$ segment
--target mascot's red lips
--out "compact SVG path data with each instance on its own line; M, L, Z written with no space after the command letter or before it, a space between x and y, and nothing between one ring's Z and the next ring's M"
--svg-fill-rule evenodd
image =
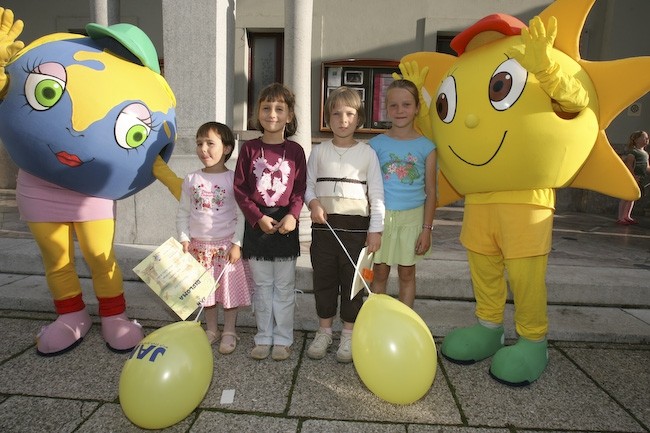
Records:
M83 163L76 155L67 153L68 152L62 151L57 153L56 152L56 156L59 161L63 164L71 167L75 167L79 166Z

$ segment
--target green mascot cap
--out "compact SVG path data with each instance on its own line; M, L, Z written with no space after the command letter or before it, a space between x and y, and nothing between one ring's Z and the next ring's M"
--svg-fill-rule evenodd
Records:
M142 64L160 75L160 69L158 61L158 56L155 47L147 35L139 27L126 23L118 23L107 27L94 23L89 23L86 27L87 34L93 39L98 39L104 37L109 37L116 40L140 60Z

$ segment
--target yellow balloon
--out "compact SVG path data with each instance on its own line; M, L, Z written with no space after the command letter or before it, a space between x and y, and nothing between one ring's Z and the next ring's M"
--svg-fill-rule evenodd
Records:
M199 323L182 321L165 326L148 335L134 348L124 366L120 377L119 388L119 399L123 411L130 421L140 427L147 429L161 429L177 423L189 415L203 399L210 385L213 374L213 354L206 335Z
M353 330L352 343L352 352L355 369L366 387L378 397L388 402L396 404L410 404L422 398L429 390L434 380L437 364L437 354L434 340L428 327L417 313L399 301L385 294L371 294L360 310Z

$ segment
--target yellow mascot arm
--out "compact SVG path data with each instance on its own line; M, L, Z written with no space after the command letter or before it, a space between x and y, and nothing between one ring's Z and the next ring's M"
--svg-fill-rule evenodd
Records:
M393 72L393 79L398 80L403 79L408 80L414 83L418 90L419 98L419 107L417 116L415 122L415 124L423 135L431 139L432 139L432 131L431 124L429 120L429 107L424 99L422 92L427 74L430 69L426 66L420 71L417 61L413 61L409 62L403 62L398 65L402 75Z
M554 107L564 112L573 113L581 111L588 105L589 99L587 92L578 79L563 72L558 63L553 60L552 55L553 47L557 32L557 21L555 17L549 17L548 27L546 29L540 17L535 17L530 21L529 28L522 29L521 36L523 44L514 47L508 52L509 56L515 59L528 71L534 74L540 83L540 87L552 98Z
M167 187L177 200L180 200L182 183L183 179L178 177L171 169L159 154L153 164L153 175Z
M14 15L11 10L0 7L0 98L6 93L8 79L5 71L5 67L13 56L24 47L24 43L16 40L24 28L24 23L20 20L14 21Z

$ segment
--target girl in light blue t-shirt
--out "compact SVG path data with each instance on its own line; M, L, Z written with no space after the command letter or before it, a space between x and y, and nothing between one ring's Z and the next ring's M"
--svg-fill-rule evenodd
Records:
M414 128L414 121L419 109L418 88L409 80L396 80L388 87L386 95L386 107L388 118L393 124L388 131L371 139L370 144L378 156L383 177L386 214L381 246L374 256L374 278L371 289L376 293L386 293L386 286L392 265L397 265L399 281L399 300L412 308L416 291L415 264L429 252L436 204L436 146Z

